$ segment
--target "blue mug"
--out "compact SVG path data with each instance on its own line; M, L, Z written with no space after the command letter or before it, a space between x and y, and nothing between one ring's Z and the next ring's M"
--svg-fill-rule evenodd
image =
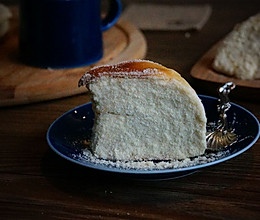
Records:
M38 1L34 0L20 0L20 22L19 45L20 57L26 64L43 68L69 68L89 65L96 62L102 58L103 54L102 32L113 26L119 18L121 11L121 4L120 0L109 0L109 9L104 19L101 19L100 0L42 0Z

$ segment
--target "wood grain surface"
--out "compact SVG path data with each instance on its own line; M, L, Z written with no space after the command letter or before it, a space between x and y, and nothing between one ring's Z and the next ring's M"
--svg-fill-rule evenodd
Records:
M260 219L260 139L248 151L237 157L218 165L203 169L198 172L183 178L161 181L135 181L104 173L82 167L65 160L54 153L49 147L46 140L46 132L51 123L62 114L75 107L90 101L89 93L59 99L23 105L4 107L0 108L0 219L24 219L74 219L192 219L201 219L256 220ZM197 80L191 77L190 72L192 67L210 48L230 31L234 25L259 11L260 7L260 1L237 0L223 1L211 0L210 4L212 8L212 14L208 21L201 31L192 31L189 38L185 37L185 32L149 31L144 32L148 47L146 58L160 63L168 67L176 69L195 89L197 93L216 96L217 83ZM260 104L253 99L241 99L239 94L231 100L251 111L260 120ZM137 0L123 0L124 6L134 2L148 2L168 4L181 4L176 0ZM181 3L185 4L210 3L205 0L188 0Z
M65 97L85 92L85 88L78 88L77 85L78 81L83 74L92 67L104 64L109 64L131 59L140 59L144 57L146 53L146 41L142 33L134 26L124 21L119 21L115 26L103 33L104 51L103 59L92 65L77 68L59 69L44 69L26 65L20 62L18 54L18 12L17 8L12 8L13 16L11 20L11 27L9 32L0 42L0 106L4 106L22 104Z

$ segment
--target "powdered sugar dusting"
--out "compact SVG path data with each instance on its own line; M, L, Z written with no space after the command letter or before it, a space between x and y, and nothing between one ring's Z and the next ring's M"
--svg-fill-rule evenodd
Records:
M132 63L136 63L147 62L152 64L161 65L157 63L149 60L135 59L132 60L127 60L114 64L116 65L106 64L102 65L93 67L92 69L91 67L91 71L99 68L108 67L115 66L123 64Z
M142 71L137 71L139 70L134 71L128 70L129 69L125 68L126 71L118 71L122 69L118 69L114 68L116 69L111 69L111 71L107 72L105 72L97 73L97 77L107 76L118 77L122 77L126 78L130 77L132 78L134 76L138 77L145 76L162 75L162 71L161 73L158 69L152 68L147 68Z
M125 65L123 64L139 63L143 62L144 63L148 63L155 64L159 66L161 66L161 65L152 61L144 60L132 60L128 61L124 61L114 65L110 65L108 64L94 67L84 74L79 81L78 85L81 86L86 85L94 81L99 78L103 77L124 78L145 78L157 76L161 76L165 75L165 73L157 68L147 67L140 69L133 67L132 69L131 65Z
M178 169L200 165L212 162L216 160L218 160L228 155L229 151L210 152L206 153L203 155L191 158L187 158L182 160L178 160L156 161L149 160L141 161L114 161L102 159L98 158L92 154L89 150L84 150L81 154L73 155L74 159L76 159L82 162L89 162L97 165L101 165L106 166L110 168L115 168L129 170L155 170L174 169Z

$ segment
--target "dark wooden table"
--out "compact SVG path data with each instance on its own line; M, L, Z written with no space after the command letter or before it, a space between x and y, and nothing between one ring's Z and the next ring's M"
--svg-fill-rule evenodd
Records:
M0 219L117 219L215 219L260 219L260 141L242 155L218 165L200 170L192 175L182 178L164 181L135 181L104 174L69 162L56 155L49 147L46 141L46 131L52 122L63 113L77 106L90 101L88 94L22 106L0 108ZM208 2L212 5L213 11L209 20L201 31L189 32L191 37L185 38L185 32L163 31L144 31L148 45L147 58L177 70L188 80L198 93L215 96L215 84L194 81L189 74L191 68L202 55L217 41L230 31L234 25L259 11L259 1L184 1L184 3ZM232 100L250 111L260 120L260 105L253 99L241 99L238 95ZM169 5L177 2L171 1L158 1ZM259 98L259 90L254 92Z

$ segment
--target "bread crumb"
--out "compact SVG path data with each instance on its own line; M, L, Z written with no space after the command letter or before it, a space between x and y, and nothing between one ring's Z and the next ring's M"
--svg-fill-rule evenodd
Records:
M192 35L188 32L187 32L184 34L185 38L190 38L191 36Z

